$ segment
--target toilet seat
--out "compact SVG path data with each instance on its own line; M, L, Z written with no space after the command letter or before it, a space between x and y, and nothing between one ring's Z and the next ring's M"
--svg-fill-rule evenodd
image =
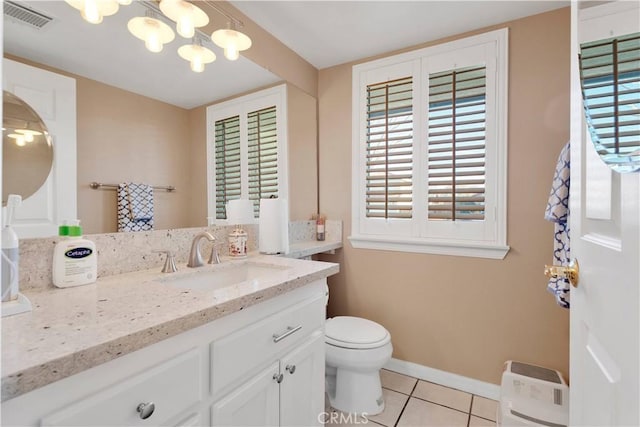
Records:
M383 346L390 342L390 334L386 329L377 323L366 319L348 316L339 316L327 320L325 327L325 342L329 345L351 349L369 349L378 348Z

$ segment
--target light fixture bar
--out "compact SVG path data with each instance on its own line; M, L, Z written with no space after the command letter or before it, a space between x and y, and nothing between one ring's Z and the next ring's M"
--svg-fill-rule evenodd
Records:
M239 28L243 28L244 27L244 23L240 20L236 18L221 8L211 1L207 0L204 0L205 5L206 4L213 9L224 16L236 26Z
M159 7L159 3L155 1L145 0L137 2L158 15L154 17L171 26L175 23L172 20L163 14ZM196 37L204 43L205 42L210 45L213 45L208 34L204 33L203 31L198 28L195 28L195 33L194 37Z

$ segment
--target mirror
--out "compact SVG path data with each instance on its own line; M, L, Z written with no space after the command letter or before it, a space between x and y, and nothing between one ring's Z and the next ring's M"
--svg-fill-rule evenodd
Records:
M632 33L593 41L583 42L580 46L580 63L582 95L587 125L592 142L601 159L614 170L623 173L640 171L640 33Z
M42 1L29 0L18 3L53 19L39 30L8 16L5 7L4 30L5 57L13 60L75 78L77 99L77 194L78 216L86 233L117 232L117 196L112 187L92 189L90 183L117 184L123 182L141 182L156 186L174 186L176 192L154 191L154 229L207 226L207 199L206 106L280 83L283 79L242 56L236 61L226 61L222 51L207 40L202 41L217 54L216 62L207 65L203 73L192 73L188 63L177 55L177 49L188 41L178 36L159 53L151 53L127 29L127 20L145 13L143 2L133 2L97 25L87 24L74 9L63 1ZM316 99L288 83L289 147L289 166L296 169L289 175L289 200L305 200L292 205L291 219L306 219L317 210L317 150Z
M36 192L44 183L49 175L53 164L53 149L50 137L45 124L37 113L23 100L9 92L3 90L3 179L2 206L6 206L8 194L17 194L26 199Z

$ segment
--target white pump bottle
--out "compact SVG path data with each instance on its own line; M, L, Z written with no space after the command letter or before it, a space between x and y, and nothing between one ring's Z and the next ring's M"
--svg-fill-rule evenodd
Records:
M15 213L15 209L20 206L22 199L20 195L10 194L7 200L7 212L5 224L2 229L1 235L2 243L2 274L1 278L2 302L13 301L18 298L19 286L19 240L15 231L11 226Z

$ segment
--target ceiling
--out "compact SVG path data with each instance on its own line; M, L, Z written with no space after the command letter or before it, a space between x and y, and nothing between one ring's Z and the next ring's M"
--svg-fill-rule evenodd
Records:
M434 40L570 5L570 1L528 1L524 0L508 1L347 1L253 1L237 0L230 2L258 24L316 67L320 69L380 54Z
M128 32L127 23L132 17L144 15L145 7L135 2L128 6L122 6L117 14L105 18L101 25L93 25L82 20L79 13L63 1L14 0L18 3L55 18L40 30L4 16L4 51L8 53L184 108L192 108L280 81L279 77L243 57L234 62L224 59L221 50L206 38L205 45L214 51L219 58L202 73L191 72L188 63L176 55L177 47L189 42L179 36L160 53L154 54L145 49L143 43ZM319 69L376 55L467 31L566 6L570 1L289 1L250 1L238 0L231 3L250 18Z
M222 50L209 41L204 44L217 54L216 62L207 65L204 73L195 73L190 70L188 62L180 58L177 53L177 47L190 42L179 35L159 53L151 53L144 47L144 43L130 34L126 23L135 16L143 16L146 9L143 5L134 3L128 6L122 6L116 14L105 18L101 24L95 25L85 22L78 11L62 1L16 1L55 19L39 30L8 17L4 16L4 51L8 53L117 87L187 109L198 106L280 81L280 78L242 56L236 61L232 62L225 59Z

